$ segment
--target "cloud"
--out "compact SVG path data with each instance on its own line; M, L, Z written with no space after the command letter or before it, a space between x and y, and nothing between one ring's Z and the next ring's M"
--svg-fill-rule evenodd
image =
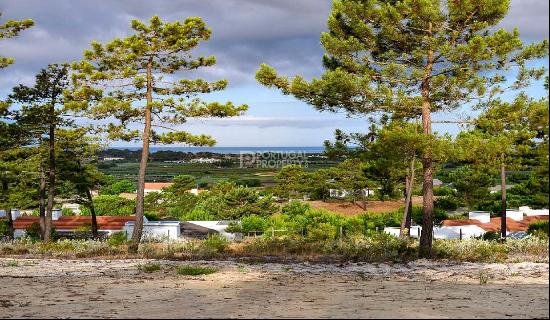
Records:
M345 125L349 126L351 122L364 124L365 120L352 120L341 117L334 116L332 117L269 117L247 116L242 116L240 117L215 119L190 119L186 125L203 125L223 127L232 126L254 127L261 128L270 128L274 127L285 128L331 128L340 125Z

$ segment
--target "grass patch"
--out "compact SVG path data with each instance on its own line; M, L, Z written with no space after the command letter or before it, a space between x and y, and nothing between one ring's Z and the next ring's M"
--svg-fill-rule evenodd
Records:
M5 264L4 266L7 267L17 267L19 266L18 261L13 260L15 261L10 261Z
M178 266L177 273L180 275L191 275L189 276L206 275L211 274L217 272L217 269L212 267L193 266L189 265L184 265L179 267Z
M139 270L144 272L147 273L151 273L157 271L158 271L162 268L161 267L159 263L145 263L147 264L139 265L138 268Z

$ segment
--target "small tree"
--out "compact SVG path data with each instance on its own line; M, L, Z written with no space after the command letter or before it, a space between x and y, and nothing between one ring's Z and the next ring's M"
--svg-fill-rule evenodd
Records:
M150 143L181 143L198 146L215 144L211 137L203 135L193 135L187 132L175 130L174 125L185 123L189 117L228 117L240 115L247 109L247 105L235 106L230 102L223 104L216 102L203 102L197 96L226 88L228 81L222 80L210 83L202 79L190 80L175 80L176 73L214 65L216 61L214 56L193 58L190 53L200 42L209 39L211 31L199 17L193 17L171 23L162 21L157 15L150 19L149 25L137 20L132 20L131 26L135 33L125 38L118 38L104 45L93 41L91 50L84 51L84 59L72 65L76 72L73 76L74 90L68 94L73 101L72 106L77 110L83 110L93 119L118 119L118 123L110 122L106 130L110 139L118 140L142 140L142 152L138 177L136 207L136 220L129 251L136 252L141 239L144 213L144 184ZM129 127L130 123L142 126L142 134L134 127ZM169 131L160 133L152 130L152 126Z

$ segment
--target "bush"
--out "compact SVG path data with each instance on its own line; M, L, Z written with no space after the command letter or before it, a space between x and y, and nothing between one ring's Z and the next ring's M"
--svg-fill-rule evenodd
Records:
M244 179L239 179L234 182L239 186L252 187L259 187L261 186L261 182L260 179L254 178L242 178Z
M34 222L25 229L26 235L28 238L34 241L37 241L41 239L42 238L41 231L42 233L40 225L38 222Z
M62 208L62 215L65 216L73 216L75 215L72 209L68 208Z
M142 265L138 265L138 269L143 272L150 273L157 271L158 271L162 268L161 267L159 263L155 263L151 262L153 263L147 263Z
M227 239L219 235L215 234L213 235L209 235L206 239L201 242L200 249L201 253L207 256L214 256L217 254L222 253L226 251L229 245Z
M217 269L212 267L190 266L192 265L184 265L178 267L177 272L178 274L183 275L197 276L198 275L206 275L211 274L217 272Z
M455 192L452 188L444 186L440 187L434 187L433 191L435 196L447 196L454 195L455 193Z
M434 201L434 207L441 210L448 210L450 211L455 210L459 207L463 205L459 198L456 197L451 195L446 196L438 198Z
M549 235L549 221L539 221L530 224L527 231L529 234L534 235L540 236L541 235L546 235L547 239Z
M496 232L490 231L488 232L486 232L482 237L483 240L490 241L495 241L500 239L500 234Z
M311 209L310 205L306 203L298 201L291 201L281 207L281 212L290 216L301 215L305 214L307 211Z
M8 221L5 219L0 219L0 238L8 235L9 225Z
M122 231L118 231L120 232L115 232L111 234L107 241L110 247L116 247L127 243L128 241L126 232Z

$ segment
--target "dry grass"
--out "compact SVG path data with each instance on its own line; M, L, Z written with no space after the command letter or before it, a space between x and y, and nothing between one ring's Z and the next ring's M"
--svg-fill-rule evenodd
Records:
M355 261L374 262L404 262L418 259L418 242L414 240L396 238L382 233L373 233L368 236L352 236L341 239L312 241L302 237L291 236L251 238L239 243L227 243L219 239L200 240L166 243L142 243L137 254L128 254L126 244L114 247L105 242L99 241L65 240L46 244L27 240L18 240L10 242L0 242L0 256L17 256L21 255L45 257L72 258L95 258L118 259L131 258L185 260L220 259L235 259L261 261L306 261L329 262ZM509 240L505 243L481 240L438 240L434 242L433 259L475 262L548 262L548 239L533 238L521 240Z
M306 201L315 209L323 209L343 215L348 216L355 216L364 213L365 211L357 205L346 201L331 200L326 202L320 201ZM373 200L367 202L367 212L380 213L395 211L404 206L404 200L393 200L383 201ZM415 196L413 199L413 205L422 205L422 196Z

